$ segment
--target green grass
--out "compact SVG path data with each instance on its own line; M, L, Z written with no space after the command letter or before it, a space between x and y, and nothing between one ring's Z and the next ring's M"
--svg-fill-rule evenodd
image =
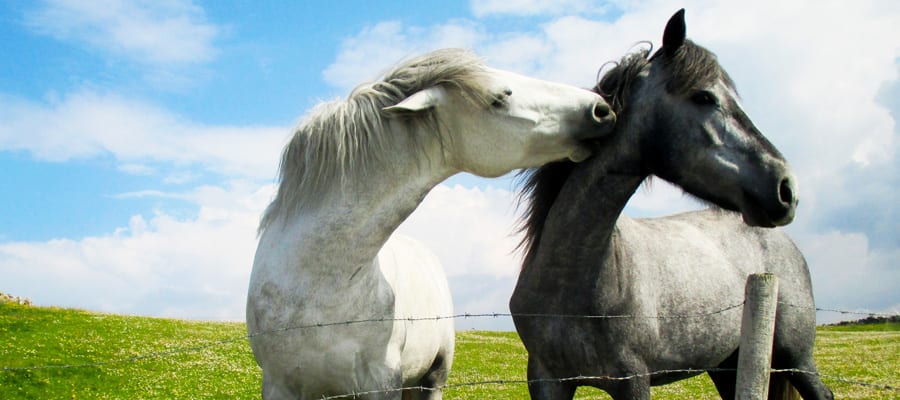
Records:
M242 323L200 322L101 314L75 310L26 306L0 302L0 383L0 399L139 399L259 398L260 372L252 357ZM820 327L816 356L821 372L839 399L900 399L900 391L887 390L843 382L829 377L900 387L900 325L889 324L879 327ZM453 372L444 399L527 399L527 386L519 381L525 379L526 352L514 332L467 331L458 333ZM653 397L659 399L709 399L718 398L710 381L705 375L653 389ZM603 392L590 388L580 388L576 398L609 399ZM75 365L67 368L16 369L21 367ZM466 383L490 381L484 384L470 385Z
M243 324L198 322L99 314L75 310L21 306L0 303L0 367L11 368L39 365L48 366L91 364L99 365L70 368L48 368L33 370L5 370L0 373L0 399L51 399L250 398L257 392L259 373L246 340L231 340L247 334ZM201 346L191 351L164 354L193 346Z
M900 331L900 322L883 322L879 323L856 324L850 325L837 325L823 326L819 328L819 331L838 332L869 332L888 331L886 332L895 331Z

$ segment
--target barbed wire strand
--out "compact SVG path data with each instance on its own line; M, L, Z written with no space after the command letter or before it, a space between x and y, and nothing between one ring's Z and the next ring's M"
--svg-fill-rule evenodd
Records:
M682 369L664 370L645 373L641 373L625 376L585 376L581 375L577 376L560 378L547 378L524 380L526 379L505 379L452 383L431 387L417 386L366 391L349 393L345 394L321 397L321 400L330 400L354 398L375 394L384 394L410 390L411 391L442 391L446 389L454 389L463 387L496 385L519 384L572 382L585 381L621 381L667 374L679 373L680 374L700 374L708 372L736 372L736 369L710 368L712 369Z
M247 334L247 338L263 335L279 333L295 330L344 325L379 322L402 322L433 321L451 319L483 318L488 317L496 318L505 317L542 318L577 319L617 319L634 318L657 319L677 319L700 318L719 314L742 307L745 302L741 302L715 311L701 313L678 315L588 315L566 314L522 313L466 313L444 316L422 317L404 317L386 318L388 317L355 320L298 325Z
M321 400L354 399L367 395L394 393L404 391L439 391L456 389L462 387L517 384L577 382L604 381L621 381L667 374L688 374L695 375L713 372L738 372L733 368L686 369L665 370L622 376L579 376L560 378L528 379L530 380L514 379L508 380L502 379L453 383L432 387L416 386L355 392L338 395L326 396L321 397ZM795 369L771 369L770 373L800 373L818 376L825 379L888 391L900 391L900 387L866 382L830 375L824 375L817 372Z
M11 371L53 369L86 368L140 361L146 359L158 358L183 353L198 351L263 335L282 333L295 330L381 322L405 322L436 321L450 319L518 317L534 318L599 319L638 318L653 318L657 319L678 318L697 318L719 314L742 307L744 303L740 303L710 312L693 314L644 316L638 315L585 315L563 314L527 314L499 313L464 313L445 316L419 317L374 318L355 320L298 325L248 334L243 336L212 341L201 344L113 360L75 364L26 366L20 367L3 367L1 371Z
M563 314L519 313L465 313L446 316L386 318L377 318L299 325L248 334L243 336L213 341L193 346L189 346L113 360L75 364L26 366L22 367L2 367L3 371L81 368L96 367L111 364L134 362L146 359L158 358L182 353L198 351L263 335L281 333L294 330L379 322L398 322L435 321L449 319L517 317L532 318L598 319L644 318L653 319L676 319L699 318L719 314L742 307L745 302L741 302L715 311L702 313L678 315L588 315ZM779 304L799 308L813 308L817 311L832 311L846 314L865 315L896 316L900 315L866 313L853 311L827 309L796 305L779 301Z
M287 332L292 330L317 328L333 326L381 322L401 322L434 321L449 319L516 317L533 318L600 319L643 318L654 319L676 319L697 318L719 314L743 307L744 301L721 309L702 313L678 315L585 315L563 314L521 313L465 313L446 316L391 318L377 318L335 322L320 323L292 326L268 331L258 332L242 336L211 341L196 345L182 347L112 360L75 364L26 366L22 367L3 367L2 371L19 371L99 367L118 364L137 362L149 359L171 356L183 353L198 352L206 349L242 341L261 335ZM620 377L608 376L582 376L554 379L522 380L493 380L447 384L437 388L417 387L408 387L375 391L359 392L322 398L326 400L348 398L357 398L368 394L387 393L408 390L439 390L470 386L537 383L547 381L557 382L603 380L625 380L661 374L682 373L697 373L735 371L732 369L679 369L657 371ZM872 383L796 369L772 369L772 373L795 373L814 374L826 379L883 390L900 391L900 387ZM865 315L875 317L900 317L900 314L875 313L821 308L779 302L780 305L853 315Z

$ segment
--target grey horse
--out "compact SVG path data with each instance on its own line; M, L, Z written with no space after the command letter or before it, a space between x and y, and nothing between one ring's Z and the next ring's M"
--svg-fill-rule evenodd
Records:
M595 89L605 97L619 117L615 133L601 140L593 157L584 163L559 162L526 171L522 199L528 206L523 223L525 259L510 305L516 328L528 352L529 389L532 399L571 399L579 385L594 386L606 391L615 399L650 399L650 386L665 384L707 371L723 399L734 399L744 284L749 274L766 271L776 274L780 282L772 367L796 371L771 374L774 381L787 381L806 399L829 399L834 396L818 377L812 355L815 335L815 312L808 267L801 253L783 231L765 228L791 223L797 203L795 179L782 155L756 128L740 106L733 83L711 52L686 39L683 9L672 17L665 28L662 47L652 56L649 49L626 55L601 80ZM633 193L652 174L719 208L652 219L631 219L620 214Z

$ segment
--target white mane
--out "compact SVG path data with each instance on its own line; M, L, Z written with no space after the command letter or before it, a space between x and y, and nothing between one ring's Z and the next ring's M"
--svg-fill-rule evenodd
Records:
M364 174L367 169L378 167L394 149L395 135L413 135L420 132L441 135L432 113L410 118L401 132L387 130L385 122L388 117L381 109L396 104L418 91L432 86L443 85L458 88L462 95L479 104L490 104L490 96L481 83L484 66L479 58L467 51L459 49L445 49L429 53L400 64L387 73L382 80L357 86L347 99L322 103L314 108L300 125L284 150L280 164L279 187L276 196L265 212L260 225L260 231L264 230L276 217L316 203L334 186L343 184L351 174ZM418 143L418 138L412 137L411 143ZM416 151L416 149L400 149L400 151Z

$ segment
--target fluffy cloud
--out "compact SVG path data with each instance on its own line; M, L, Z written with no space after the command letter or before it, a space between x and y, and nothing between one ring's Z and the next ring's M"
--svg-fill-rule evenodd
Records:
M708 46L717 51L723 63L735 77L749 107L760 110L766 121L777 121L779 129L770 129L770 135L782 141L802 173L818 180L851 162L865 166L894 159L895 123L888 109L877 102L878 92L885 84L898 78L897 59L900 55L900 38L893 34L900 19L900 7L886 3L865 2L851 8L831 1L802 7L780 3L764 9L737 3L726 9L701 10L692 19L700 22L695 30ZM791 26L789 33L778 29L748 29L751 24L767 27ZM835 113L823 115L823 103ZM747 54L759 54L752 58Z
M519 259L513 254L519 239L514 230L516 224L515 205L515 193L490 186L484 189L439 185L430 192L409 219L398 228L398 232L420 240L437 254L449 276L480 275L499 277L517 276Z
M127 225L105 236L54 240L46 242L12 242L0 244L0 275L4 276L4 284L12 288L27 287L29 296L38 304L79 307L112 312L206 319L242 319L245 295L255 244L255 233L260 211L267 203L273 192L272 185L260 187L254 184L236 181L225 187L201 187L190 192L172 195L193 202L199 206L198 216L190 219L181 219L159 211L149 220L139 215L131 218ZM136 193L131 196L153 196L159 193Z
M64 0L45 0L28 15L26 23L35 31L61 40L84 43L91 47L143 64L165 65L198 63L211 60L218 53L212 43L220 33L220 29L206 21L203 10L187 0L153 1L113 1L91 2Z
M142 163L164 163L184 169L199 167L205 171L231 176L267 179L273 178L278 157L258 157L258 154L278 154L291 131L285 127L253 127L207 126L194 123L153 105L112 94L101 94L85 91L71 94L60 101L41 103L10 97L0 97L0 120L5 121L0 127L0 150L25 150L41 160L57 162L110 155L120 162L122 171L142 175L153 172L153 167Z
M357 35L347 38L342 42L340 51L335 61L322 72L325 81L347 93L358 84L374 80L391 66L407 58L428 50L449 47L472 47L481 40L482 35L475 24L465 21L451 21L447 23L429 27L406 26L396 21L386 21L365 28Z
M862 233L844 233L837 231L793 235L803 250L812 271L814 292L818 306L828 309L869 312L900 313L900 303L897 296L897 282L900 282L900 252L897 248L887 249L878 249L872 248L866 235ZM823 312L819 316L819 322L830 322L847 318L847 315Z
M180 218L159 210L150 218L134 215L126 226L103 236L35 242L0 242L0 274L8 288L28 287L27 296L39 304L75 307L114 312L189 318L243 320L245 295L256 244L256 229L260 214L274 193L274 185L260 186L248 181L235 181L223 186L206 186L182 193L151 191L124 193L120 197L154 197L175 198L196 204L200 210L195 217ZM500 312L504 311L518 268L518 259L512 252L518 239L511 235L514 218L512 192L499 189L471 189L439 185L426 198L422 205L398 230L423 242L440 257L459 299L455 309L461 312ZM508 327L509 321L492 321Z

